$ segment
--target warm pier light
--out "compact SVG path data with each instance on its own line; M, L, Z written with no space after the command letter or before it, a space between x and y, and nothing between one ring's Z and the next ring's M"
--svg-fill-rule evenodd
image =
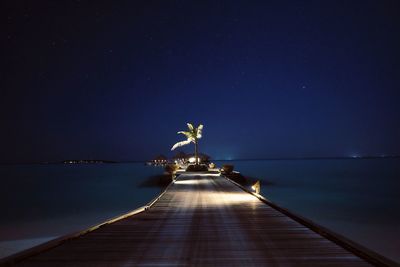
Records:
M174 183L176 187L180 191L179 198L175 199L183 202L192 197L193 191L189 190L191 188L197 188L196 191L199 197L201 197L204 204L205 205L210 208L216 208L228 205L236 206L237 205L244 205L252 209L253 207L259 200L250 194L245 194L238 188L229 192L215 190L215 185L213 181L215 179L219 179L221 175L217 174L206 173L208 174L201 174L191 175L183 174L179 175L177 180ZM188 203L189 207L191 205Z
M206 180L200 180L192 179L190 180L178 180L174 183L180 185L188 185L203 184L207 184L210 182Z
M257 181L252 187L252 188L255 192L255 193L259 194L260 192L260 181Z
M196 161L196 157L192 157L190 158L189 159L190 164L191 163L195 163Z

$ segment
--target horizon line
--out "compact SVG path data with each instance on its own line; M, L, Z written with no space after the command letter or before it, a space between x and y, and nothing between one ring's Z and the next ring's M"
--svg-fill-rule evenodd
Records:
M369 156L324 156L316 157L318 156L302 157L277 157L255 158L241 158L227 159L221 158L211 159L214 161L251 161L274 160L308 160L341 159L367 159L400 158L400 155L385 155L377 156L371 155ZM31 161L9 162L0 162L0 165L16 165L39 164L65 164L62 162L70 160L82 160L101 161L105 161L97 164L108 163L144 163L150 161L149 159L143 160L120 160L98 159L63 159L65 160L45 161ZM96 164L95 162L91 164Z

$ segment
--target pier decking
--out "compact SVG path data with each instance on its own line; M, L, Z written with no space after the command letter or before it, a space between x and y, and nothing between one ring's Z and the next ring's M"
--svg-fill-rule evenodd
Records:
M63 242L58 245L33 254L27 257L21 257L14 259L17 266L176 266L308 266L373 266L365 260L313 231L245 191L225 178L217 175L182 174L149 209L105 225L94 230Z

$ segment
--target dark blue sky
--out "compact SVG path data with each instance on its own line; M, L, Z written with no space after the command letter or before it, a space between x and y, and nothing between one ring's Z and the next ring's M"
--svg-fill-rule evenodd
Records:
M200 150L216 158L242 158L340 156L359 154L400 154L400 51L400 4L396 1L110 1L103 3L83 1L3 1L0 9L3 28L1 35L0 107L1 111L0 162L50 161L72 158L93 158L123 160L148 159L159 153L168 154L171 146L182 138L175 131L186 129L185 122L204 123L204 137L200 143Z

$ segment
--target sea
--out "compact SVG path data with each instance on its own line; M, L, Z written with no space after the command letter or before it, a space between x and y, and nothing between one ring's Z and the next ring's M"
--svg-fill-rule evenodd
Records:
M272 202L350 239L361 245L400 263L400 158L358 159L269 160L215 161L218 167L228 163L234 165L235 170L252 179L262 181L261 194ZM45 164L23 165L0 165L0 258L7 256L63 235L79 231L135 209L146 204L159 194L163 188L143 184L149 178L163 173L163 167L147 166L143 163L115 163L111 164Z

